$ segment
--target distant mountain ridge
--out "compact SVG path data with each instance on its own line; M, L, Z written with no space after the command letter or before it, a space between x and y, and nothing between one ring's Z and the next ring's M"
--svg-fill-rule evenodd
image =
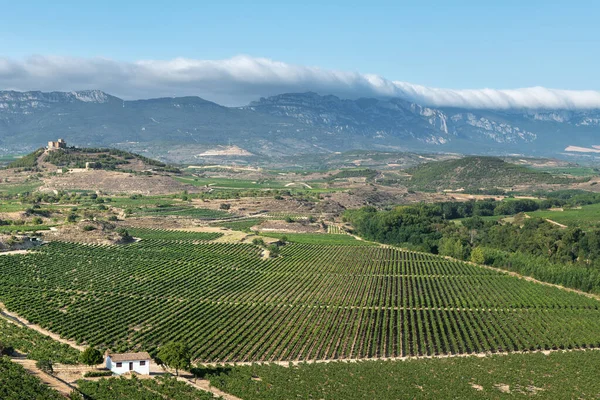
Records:
M332 152L357 149L397 150L494 154L558 155L569 145L587 147L600 144L600 110L479 110L427 107L398 98L379 99L363 98L352 100L313 93L287 93L257 100L244 107L225 107L198 97L185 97L127 101L98 90L71 92L30 92L0 91L0 150L7 152L28 151L61 136L70 143L81 146L110 146L121 147L132 142L168 148L178 145L198 145L213 146L232 143L256 155L285 155L318 152Z

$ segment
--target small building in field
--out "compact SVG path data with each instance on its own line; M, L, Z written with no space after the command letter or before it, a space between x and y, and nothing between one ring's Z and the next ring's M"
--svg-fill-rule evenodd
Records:
M58 141L49 141L48 143L47 150L51 151L54 150L63 149L67 148L67 142L62 139L58 139Z
M106 368L116 374L122 374L130 372L135 372L142 375L150 375L150 368L151 356L146 352L138 352L136 353L123 353L119 354L113 353L106 354Z

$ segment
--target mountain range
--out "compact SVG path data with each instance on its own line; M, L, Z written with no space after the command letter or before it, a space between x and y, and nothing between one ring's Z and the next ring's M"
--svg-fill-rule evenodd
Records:
M175 146L194 146L204 149L232 144L258 156L281 156L320 152L335 152L356 149L368 149L393 151L452 152L474 154L516 154L546 156L565 154L565 148L588 151L593 155L600 140L600 110L531 110L527 109L489 110L427 107L398 98L362 98L353 100L312 93L288 93L260 99L242 107L227 107L196 97L181 97L126 101L98 90L72 92L30 92L0 91L0 150L5 153L30 151L60 137L77 146L150 147L163 149L165 154Z

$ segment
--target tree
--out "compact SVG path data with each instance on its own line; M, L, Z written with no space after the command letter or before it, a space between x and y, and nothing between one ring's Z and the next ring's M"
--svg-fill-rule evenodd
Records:
M121 242L126 243L132 242L134 239L125 228L118 228L116 232L120 237Z
M14 348L11 346L7 344L0 342L0 355L6 355L11 356L14 352Z
M94 366L103 363L103 357L102 353L98 350L90 346L85 349L80 355L80 361L84 364L90 366Z
M270 257L275 258L279 256L280 252L280 247L275 244L269 244L271 245L267 246L267 249L269 252Z
M471 252L470 261L474 263L480 264L484 264L485 262L485 256L483 250L479 247L475 247Z
M36 363L36 367L42 371L49 374L53 374L53 362L47 359L41 359L43 360L38 360Z
M177 377L179 369L189 369L191 362L191 358L189 350L186 344L179 342L171 342L159 348L158 357L167 366L176 370Z

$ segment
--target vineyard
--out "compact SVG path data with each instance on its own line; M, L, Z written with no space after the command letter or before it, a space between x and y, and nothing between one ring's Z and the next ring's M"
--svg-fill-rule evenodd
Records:
M114 378L95 380L96 381L82 380L78 381L78 391L84 395L86 399L103 400L121 399L142 400L213 400L212 394L198 390L181 381L177 381L174 377L165 376L154 379L140 379Z
M341 240L364 244L347 235L306 235L308 243L291 240L303 235L289 235L291 243L281 246L279 258L263 259L261 248L250 244L201 242L207 234L166 231L132 231L143 240L128 245L110 246L52 242L30 254L0 257L0 299L8 309L66 338L116 351L143 349L152 352L169 340L186 341L197 361L254 361L366 358L570 348L600 347L600 303L596 300L559 289L529 282L491 270L430 255L374 245L317 244L317 238Z
M272 365L257 365L215 369L202 369L202 375L218 388L246 400L293 399L337 399L352 400L375 399L477 399L522 398L563 399L597 399L600 392L598 377L600 373L600 351L586 351L558 352L547 355L539 353L500 355L482 358L468 357L417 359L400 362L386 361L366 361L355 363L336 363L302 364L292 367Z
M0 343L6 347L10 347L21 353L27 354L27 358L35 360L50 360L65 364L76 364L79 360L79 351L70 346L58 342L47 336L41 334L34 330L19 326L0 318Z
M197 208L190 206L184 206L165 205L158 207L144 207L133 210L133 214L136 216L152 216L156 217L161 216L172 216L187 217L205 220L212 220L224 218L230 218L233 216L225 211Z
M159 239L173 241L208 241L216 239L224 235L222 233L214 232L193 232L173 230L154 229L142 228L127 228L128 233L133 237L145 239Z
M8 357L0 356L0 399L7 400L35 399L38 400L64 400L64 396L46 386L38 379L30 374L21 366L11 361Z

